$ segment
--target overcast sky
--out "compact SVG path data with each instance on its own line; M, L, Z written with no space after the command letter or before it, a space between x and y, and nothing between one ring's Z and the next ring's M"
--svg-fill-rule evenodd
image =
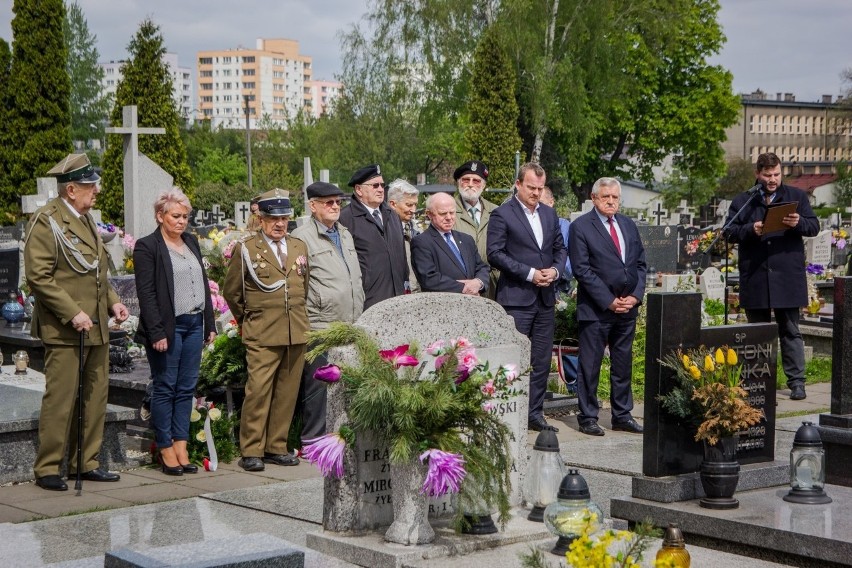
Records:
M127 44L144 18L149 15L162 29L168 51L178 53L182 66L193 67L197 51L242 47L253 48L257 37L297 39L302 53L313 57L315 79L332 79L340 70L340 32L359 20L366 9L366 0L190 0L77 0L88 20L90 31L96 35L102 61L125 58ZM728 40L721 54L712 60L734 72L734 92L750 92L758 88L773 95L778 92L792 92L798 101L817 101L822 94L838 95L846 90L840 78L841 71L852 66L852 0L721 0L720 20ZM11 43L12 0L0 0L0 36Z

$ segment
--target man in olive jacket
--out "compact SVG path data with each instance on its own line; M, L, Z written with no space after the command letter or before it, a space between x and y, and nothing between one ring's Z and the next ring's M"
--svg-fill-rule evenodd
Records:
M33 469L38 486L48 490L65 491L67 486L60 476L60 465L69 447L69 476L76 472L77 434L76 401L80 377L80 334L85 333L83 356L83 466L82 479L93 481L118 481L120 475L101 470L98 458L102 442L108 390L109 314L114 315L117 322L126 320L129 313L108 281L108 256L95 224L88 212L94 206L99 190L99 178L85 154L70 154L47 173L57 177L59 195L37 211L27 227L24 252L26 279L36 299L32 325L32 335L42 340L45 348L45 386L39 421L39 450Z
M464 163L454 171L453 177L457 185L457 192L454 198L456 207L456 221L454 230L470 235L474 238L480 256L483 260L487 259L487 238L488 226L491 214L499 206L481 197L486 188L489 172L487 166L482 162L473 160ZM491 266L490 278L485 295L490 299L496 299L496 286L500 271Z
M352 323L362 314L364 298L359 261L352 236L346 228L338 222L341 209L341 200L344 194L337 186L323 182L315 182L306 188L308 203L312 215L305 224L294 230L292 234L306 243L309 253L310 274L307 301L307 310L311 330L320 330L337 321ZM301 409L302 423L301 439L303 443L326 434L326 384L312 378L317 369L329 363L325 353L305 365L302 376L298 404Z
M287 192L276 189L265 193L259 201L260 231L243 239L235 246L223 287L223 296L240 327L245 348L248 374L240 426L241 467L248 471L262 471L266 463L288 466L299 464L298 458L288 453L287 440L297 398L306 348L306 337L309 327L305 304L309 277L306 243L286 234L289 220L293 213Z

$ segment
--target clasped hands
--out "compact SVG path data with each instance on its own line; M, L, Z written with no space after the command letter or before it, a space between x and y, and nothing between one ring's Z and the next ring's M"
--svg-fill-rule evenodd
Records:
M638 299L633 296L627 296L623 297L616 297L608 308L615 313L627 313L638 304Z
M93 327L94 323L88 314L81 310L81 311L72 318L70 322L75 330L79 332L88 331ZM110 309L116 322L121 323L125 321L129 316L129 312L126 307L121 303L115 303Z
M532 282L539 287L547 287L558 278L558 272L553 268L546 268L544 269L536 269L533 276Z
M799 221L800 217L798 213L792 213L787 215L782 219L782 223L787 226L791 228L795 228ZM763 228L764 226L762 221L758 221L754 223L753 229L756 235L761 236L764 234Z

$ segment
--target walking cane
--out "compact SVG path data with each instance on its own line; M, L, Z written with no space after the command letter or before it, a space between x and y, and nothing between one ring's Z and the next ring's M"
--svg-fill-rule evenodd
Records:
M83 463L82 449L84 437L83 433L84 411L84 368L85 330L80 330L79 355L78 397L77 444L77 460L75 489L77 492L76 496L81 496L82 492L82 481L81 477L82 473ZM98 320L92 320L93 325L97 324Z

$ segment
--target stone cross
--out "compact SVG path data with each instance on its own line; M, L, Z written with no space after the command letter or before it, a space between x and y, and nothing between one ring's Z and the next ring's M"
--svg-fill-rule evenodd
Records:
M656 208L649 210L649 216L653 216L657 218L655 223L658 227L663 224L663 218L667 219L669 215L668 211L662 209L662 204L659 202L656 203Z
M234 203L234 218L236 229L241 230L245 229L250 215L250 202L239 201Z
M123 138L123 177L124 199L125 231L137 238L147 235L156 228L156 220L150 208L160 190L170 188L174 179L165 172L138 150L139 135L146 134L154 135L165 134L165 128L144 128L138 126L138 109L136 105L123 106L123 119L122 126L107 127L104 131L108 134L121 134ZM140 175L140 169L145 175Z
M693 224L693 208L688 205L686 200L681 200L675 212L677 213L678 217L678 224L688 226Z
M52 177L47 177L43 178L37 178L37 195L24 195L21 197L22 203L22 212L25 214L32 214L39 208L47 204L48 201L58 196L58 188L56 178Z

